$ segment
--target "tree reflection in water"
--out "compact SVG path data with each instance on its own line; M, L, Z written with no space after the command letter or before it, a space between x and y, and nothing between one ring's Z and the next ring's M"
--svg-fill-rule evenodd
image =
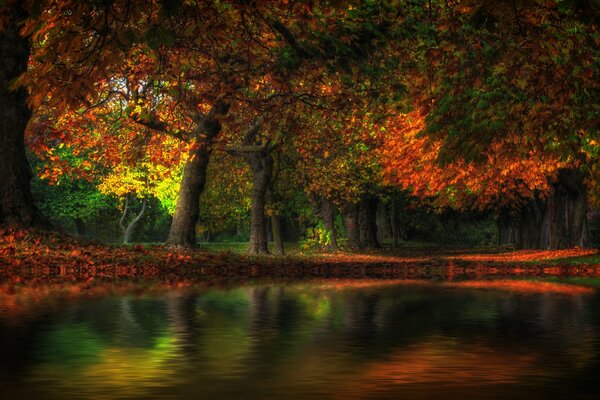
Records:
M539 281L506 280L448 281L407 279L316 279L282 283L275 280L226 284L195 279L111 280L24 279L12 276L0 286L0 324L1 340L0 378L6 395L37 398L63 398L67 392L81 398L200 397L341 397L396 397L400 395L429 398L450 393L457 395L476 393L488 399L496 395L500 384L504 393L526 393L531 399L566 390L573 392L594 389L598 368L600 320L594 311L600 299L591 287Z

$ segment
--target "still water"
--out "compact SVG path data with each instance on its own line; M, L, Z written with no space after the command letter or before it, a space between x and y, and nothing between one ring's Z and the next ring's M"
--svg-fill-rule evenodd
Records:
M0 399L149 399L306 398L323 399L372 398L418 399L600 399L600 298L595 289L581 287L565 290L540 283L521 285L463 286L419 281L322 279L316 281L291 283L257 282L234 286L163 286L144 283L78 285L74 284L53 285L18 283L0 295Z

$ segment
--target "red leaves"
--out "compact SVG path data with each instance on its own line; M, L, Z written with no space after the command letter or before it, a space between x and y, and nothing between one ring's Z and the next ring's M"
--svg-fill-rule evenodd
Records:
M471 261L498 262L512 262L535 261L539 261L575 257L588 256L598 253L598 249L572 248L574 249L552 250L523 250L506 253L496 254L480 254L464 255L453 257L453 259Z

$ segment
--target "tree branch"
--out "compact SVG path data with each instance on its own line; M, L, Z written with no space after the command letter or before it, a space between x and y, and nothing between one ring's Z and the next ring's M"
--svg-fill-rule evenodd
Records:
M274 19L270 19L268 22L271 28L282 36L287 43L292 47L299 57L307 59L312 58L314 54L298 42L294 34L282 23L278 20Z
M126 229L126 228L124 225L125 219L128 212L128 197L125 197L125 204L123 213L119 221L119 225L123 233L125 233Z

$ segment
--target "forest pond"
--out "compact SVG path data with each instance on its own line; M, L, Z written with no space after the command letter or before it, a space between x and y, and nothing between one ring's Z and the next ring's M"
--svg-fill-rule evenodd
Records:
M13 283L0 294L0 380L2 398L54 399L175 398L325 398L490 399L597 398L600 390L600 295L590 286L537 282L454 284L416 280L322 279L296 282L258 281L225 286L164 284L143 281L99 283Z

